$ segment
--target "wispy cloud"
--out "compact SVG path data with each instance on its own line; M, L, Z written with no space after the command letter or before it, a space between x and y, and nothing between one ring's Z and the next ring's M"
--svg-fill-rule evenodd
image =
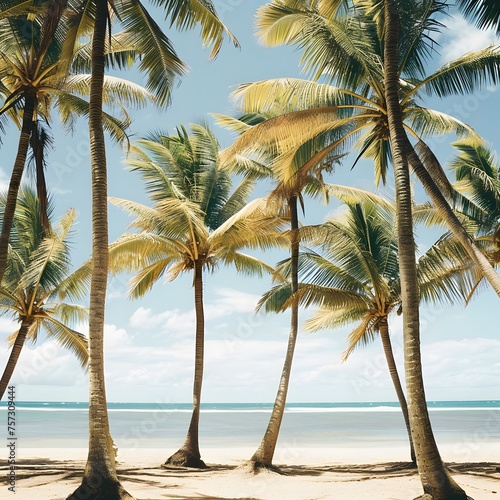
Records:
M456 16L449 19L446 24L448 28L440 38L441 48L440 50L441 54L442 62L447 62L456 58L467 52L483 48L493 43L498 43L498 39L495 34L495 30L483 30L479 29L460 16Z

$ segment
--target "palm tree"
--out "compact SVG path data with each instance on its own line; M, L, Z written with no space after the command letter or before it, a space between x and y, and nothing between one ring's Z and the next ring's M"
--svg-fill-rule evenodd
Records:
M204 357L204 319L203 294L204 272L214 270L221 264L233 264L239 272L261 274L272 269L259 260L238 251L243 246L266 248L288 240L278 232L284 221L266 212L264 200L258 200L245 205L255 182L246 177L231 194L231 181L227 172L222 170L219 158L219 145L212 131L201 125L191 125L191 136L184 127L178 127L176 136L151 135L148 140L138 141L145 150L135 149L134 158L128 161L134 171L138 171L146 183L146 188L154 205L152 208L131 201L111 199L115 203L137 217L131 225L140 230L140 234L125 234L110 246L110 269L114 271L140 271L131 281L131 298L140 298L167 272L171 281L183 272L193 272L193 282L196 320L195 367L193 394L193 411L186 438L180 449L166 460L165 465L178 465L202 468L207 467L201 459L198 436Z
M376 335L380 335L391 378L401 407L409 437L411 461L416 461L411 435L406 400L394 359L389 333L389 316L394 312L400 312L401 300L394 207L365 200L360 203L346 202L347 212L333 218L318 226L307 226L301 229L302 242L321 246L323 256L312 250L301 252L299 258L299 272L301 276L297 298L301 305L319 304L320 308L305 324L306 329L315 331L326 328L336 328L358 322L358 326L348 336L348 347L344 355L345 361L356 347L372 342ZM418 262L418 275L421 298L425 301L452 300L463 295L463 269L457 269L454 251L457 243L446 241L447 245L434 245ZM290 286L286 283L274 288L263 296L258 306L277 313L290 304ZM290 270L289 261L279 267L280 274L288 275ZM452 258L447 257L451 252Z
M89 26L93 26L91 55L92 71L90 90L89 123L92 181L92 226L93 230L89 333L89 453L82 483L68 499L78 500L82 495L88 499L105 498L109 500L134 498L123 489L117 478L106 404L103 356L103 334L108 265L107 168L102 114L106 53L106 39L107 27L111 25L110 10L116 11L124 27L124 46L135 49L141 56L139 68L147 74L147 87L158 99L160 105L168 104L174 77L185 72L185 65L177 56L169 40L161 30L140 1L132 0L109 4L106 0L83 1L75 19L74 40L90 34ZM181 29L190 29L200 24L203 43L212 46L212 56L217 55L227 30L218 17L210 0L168 0L161 2L171 23Z
M31 13L13 17L6 17L0 20L0 31L2 38L2 46L0 50L0 79L4 103L0 110L0 117L9 114L21 129L19 145L10 181L0 240L0 282L5 269L8 244L17 195L30 147L35 168L43 227L47 233L50 226L47 215L47 193L44 174L46 151L52 140L48 131L41 123L50 121L51 108L56 107L63 123L68 129L72 129L75 115L88 115L88 102L84 99L89 93L89 76L82 73L90 64L86 45L78 46L68 57L65 53L64 43L71 31L69 23L69 12L64 2L58 2L50 8L43 9L35 16ZM143 106L154 97L144 89L119 78L108 78L105 85L106 101L128 105ZM126 139L125 130L129 123L128 116L121 120L105 113L104 122L107 130L115 140L122 141Z
M58 297L69 295L73 298L81 299L85 292L85 282L80 281L70 274L70 261L68 239L76 214L74 210L68 211L48 237L46 236L40 218L39 201L32 189L22 187L16 211L7 268L0 292L0 312L11 316L20 323L20 328L8 338L12 349L0 382L0 399L8 385L26 340L36 341L44 330L48 338L75 353L84 368L88 362L87 340L85 336L70 328L71 323L81 322L87 319L87 309L81 306L60 301ZM4 196L1 201L3 209L6 201Z
M325 141L331 138L335 133L328 132L324 135L319 135L302 144L294 153L284 167L276 166L276 161L280 156L279 148L275 148L272 142L268 141L265 146L256 151L252 149L247 157L238 153L238 148L233 146L223 152L223 162L230 168L240 173L261 179L272 180L275 187L268 197L269 202L276 212L280 211L286 213L290 218L289 238L291 269L291 290L294 294L298 289L298 261L300 242L298 205L304 210L304 192L313 197L322 196L327 201L331 190L342 190L333 186L327 186L323 181L323 172L332 172L334 164L340 158L336 151L332 151L319 162L309 162L324 146ZM299 307L298 303L291 303L291 322L286 354L275 400L269 422L259 447L249 461L250 467L255 471L261 468L275 469L272 463L284 414L298 332L298 319ZM219 124L244 135L251 129L265 127L271 114L247 114L238 119L216 114Z
M329 83L295 79L279 79L243 84L233 95L241 102L242 112L266 114L273 111L287 109L286 114L268 120L240 137L233 146L235 151L254 151L272 144L280 143L280 160L276 168L285 169L296 151L313 137L350 125L350 131L338 140L327 144L306 165L314 165L342 143L356 140L355 146L361 157L371 158L375 164L376 181L385 180L388 163L391 159L383 67L383 2L357 1L351 15L338 18L333 17L335 2L318 1L311 4L287 0L276 0L259 9L257 22L261 39L266 45L295 44L304 49L302 63L315 77ZM398 73L399 99L403 114L405 130L417 141L419 152L405 139L405 155L450 228L500 296L500 279L484 256L473 244L471 239L461 225L438 187L449 189L449 184L437 161L430 161L430 150L425 141L427 136L454 133L480 140L470 127L447 114L424 107L417 100L425 93L443 96L472 92L483 82L498 83L500 51L497 45L469 53L443 66L430 75L424 75L426 57L433 52L428 38L442 26L435 20L446 5L434 0L415 2L409 0L400 6L404 11Z
M408 156L409 148L403 121L403 112L399 96L400 82L400 41L403 35L399 30L400 21L403 17L395 0L384 0L384 74L385 96L387 104L387 119L393 160L396 195L396 210L398 233L399 263L402 295L405 374L409 403L409 414L412 438L416 448L417 464L425 495L435 500L456 499L468 499L467 495L450 476L441 459L433 434L427 408L422 372L420 345L419 296L417 280L413 231L413 221Z

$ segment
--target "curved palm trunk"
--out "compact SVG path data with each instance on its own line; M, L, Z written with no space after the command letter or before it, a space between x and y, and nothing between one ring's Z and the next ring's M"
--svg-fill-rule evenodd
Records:
M383 346L385 356L392 382L394 386L401 409L404 418L409 440L411 461L416 465L416 458L411 433L408 410L406 399L401 383L395 361L389 335L389 331L387 317L385 317L380 320L379 326L381 339Z
M412 168L430 197L432 202L446 222L449 228L471 258L480 268L484 276L488 281L498 296L500 297L500 277L496 272L486 257L477 247L460 222L431 176L420 160L412 145L405 135L404 142L405 153Z
M10 381L26 339L28 332L34 321L33 318L28 317L22 321L21 326L17 335L4 371L0 381L0 400L1 400Z
M193 410L191 419L186 438L182 446L178 451L168 458L164 465L183 466L197 468L206 468L206 465L201 458L199 447L199 422L204 362L204 316L203 293L203 261L199 259L195 261L194 274L195 311L196 317L195 363L195 368L193 390Z
M26 93L23 114L23 120L16 158L10 180L2 222L2 227L0 235L0 283L2 280L7 266L8 248L20 184L23 176L32 129L33 118L36 102L34 94Z
M102 124L102 95L105 70L104 61L104 50L108 13L107 0L97 0L92 48L92 73L90 93L89 123L92 184L92 271L90 297L89 328L89 449L87 462L81 486L67 498L73 500L105 500L134 499L121 486L116 476L114 451L109 429L104 377L104 326L105 302L108 268L107 180L105 142Z
M434 500L466 500L467 496L449 475L441 459L433 434L427 408L422 373L419 324L419 295L417 281L415 253L415 244L413 234L412 205L410 181L408 164L405 155L405 135L398 93L399 88L398 57L399 14L396 0L384 0L385 14L384 77L387 112L395 177L399 259L403 309L405 374L409 407L409 416L412 438L415 448L418 468L424 492Z
M298 301L294 301L291 308L291 324L286 355L279 386L269 423L264 436L259 447L250 460L254 469L265 468L272 468L272 462L285 409L286 401L298 331ZM292 196L289 200L290 215L291 221L291 288L292 294L298 292L298 267L299 247L300 239L298 231L298 221L297 196Z

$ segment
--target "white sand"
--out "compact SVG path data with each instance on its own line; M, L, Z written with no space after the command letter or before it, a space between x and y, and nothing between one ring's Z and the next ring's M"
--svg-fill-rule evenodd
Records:
M202 471L184 469L166 470L159 467L173 450L151 449L123 449L119 451L117 469L122 485L139 500L178 499L316 500L335 499L358 500L410 500L422 493L419 477L414 471L406 469L402 463L407 461L407 450L402 448L354 448L344 449L283 447L276 450L275 461L276 465L285 464L282 468L286 475L264 472L254 475L240 466L256 450L241 448L209 448L202 450L202 457L212 468ZM3 461L1 471L0 498L18 500L63 499L79 485L86 458L87 450L65 448L43 449L19 449L15 498L7 488L7 469ZM480 450L452 447L441 449L442 457L448 462L455 478L474 500L500 500L500 473L495 470L498 463L498 446L482 444ZM471 455L467 464L459 458ZM485 462L496 462L494 466Z

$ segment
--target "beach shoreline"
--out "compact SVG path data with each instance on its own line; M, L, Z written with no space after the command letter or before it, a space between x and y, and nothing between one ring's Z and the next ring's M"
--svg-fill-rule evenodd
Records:
M323 500L333 498L384 500L402 500L413 499L423 492L416 469L410 468L403 449L369 447L361 449L301 448L277 449L275 464L282 469L283 475L265 471L255 475L243 466L254 450L250 448L228 448L207 448L202 451L202 457L210 467L206 470L161 467L171 450L155 448L126 448L119 450L117 458L118 477L126 489L139 500L184 499ZM87 450L83 448L20 448L16 463L16 500L46 499L51 500L65 499L80 483L86 460ZM500 474L497 470L500 464L494 461L499 447L492 444L484 446L473 454L473 460L462 462L451 461L453 447L446 447L442 452L454 477L474 500L500 500ZM3 462L1 469L1 498L8 498L8 466Z

